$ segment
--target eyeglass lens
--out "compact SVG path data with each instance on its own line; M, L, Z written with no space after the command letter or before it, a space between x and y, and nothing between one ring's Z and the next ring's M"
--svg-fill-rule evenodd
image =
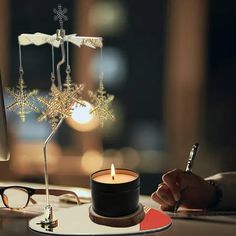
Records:
M27 190L19 187L12 187L4 190L3 195L3 200L6 206L10 208L16 209L20 209L26 207L26 206L28 202L29 196Z

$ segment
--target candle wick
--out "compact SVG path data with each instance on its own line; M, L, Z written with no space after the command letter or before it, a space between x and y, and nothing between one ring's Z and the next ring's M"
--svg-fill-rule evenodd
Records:
M114 178L114 174L112 177L112 180L114 180L115 176Z

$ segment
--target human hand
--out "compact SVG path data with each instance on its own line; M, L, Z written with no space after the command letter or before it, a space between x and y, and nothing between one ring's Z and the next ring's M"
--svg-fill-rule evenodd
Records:
M163 182L158 185L158 188L151 196L152 199L160 204L162 210L173 210L176 203L178 201L181 199L181 206L185 208L198 209L204 209L210 206L214 200L215 196L215 191L214 187L202 178L190 172L186 172L178 169L175 169L168 172L161 177Z

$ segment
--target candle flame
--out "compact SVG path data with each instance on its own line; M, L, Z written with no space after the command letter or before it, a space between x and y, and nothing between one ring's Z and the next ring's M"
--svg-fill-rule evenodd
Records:
M113 181L115 178L116 173L115 172L115 168L113 163L111 166L111 176Z

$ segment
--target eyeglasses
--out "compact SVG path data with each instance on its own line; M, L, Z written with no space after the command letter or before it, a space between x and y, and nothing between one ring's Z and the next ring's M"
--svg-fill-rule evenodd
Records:
M25 208L29 203L30 202L34 204L37 202L31 197L35 194L45 194L47 190L43 189L34 189L29 187L15 186L9 186L7 187L0 187L0 192L2 199L3 202L6 207L12 209L17 209L17 210ZM75 192L67 190L51 189L49 189L49 193L50 195L59 196L66 194L70 194L74 195L77 201L77 204L81 204L79 198Z

